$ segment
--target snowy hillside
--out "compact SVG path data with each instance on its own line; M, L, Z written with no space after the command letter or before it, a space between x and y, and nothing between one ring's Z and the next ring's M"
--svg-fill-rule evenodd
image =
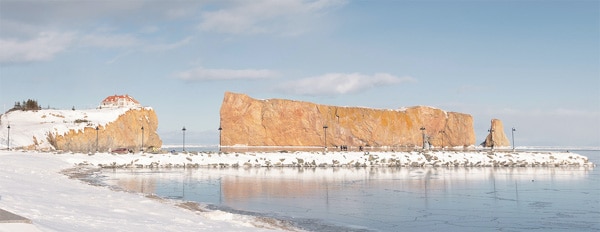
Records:
M0 117L0 149L6 149L8 145L12 148L32 146L37 142L36 149L48 149L52 147L47 140L47 134L62 135L71 130L79 131L86 127L106 126L105 125L116 120L119 116L132 109L127 107L121 108L110 108L98 109L76 110L54 110L50 109L46 110L28 111L14 111L4 114ZM7 143L10 136L10 144ZM143 108L134 108L138 110Z

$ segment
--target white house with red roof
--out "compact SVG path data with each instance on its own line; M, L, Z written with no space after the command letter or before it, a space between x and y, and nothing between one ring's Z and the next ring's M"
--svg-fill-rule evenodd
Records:
M132 97L126 94L127 95L115 95L106 97L101 103L102 104L98 107L100 108L113 108L134 107L141 107L141 104L136 100Z

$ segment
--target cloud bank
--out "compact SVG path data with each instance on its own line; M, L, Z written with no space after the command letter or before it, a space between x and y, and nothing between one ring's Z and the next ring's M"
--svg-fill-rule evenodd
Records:
M198 26L199 30L231 34L260 34L264 33L287 34L298 34L310 27L310 25L315 26L315 24L306 22L311 22L323 12L329 9L345 4L345 0L314 0L310 1L304 0L274 1L270 0L262 0L258 1L235 1L231 7L225 7L218 10L205 12L202 15L202 20Z
M53 59L55 55L65 50L74 39L74 33L43 32L35 37L28 40L21 40L0 38L0 63L12 63L27 62L44 61Z
M195 81L218 80L252 80L273 78L277 77L277 73L275 71L264 69L208 69L201 67L193 69L184 71L174 74L175 78L188 81Z
M83 2L15 1L0 1L0 55L0 64L8 64L50 61L54 59L66 50L91 49L113 49L121 56L132 51L163 52L188 45L197 31L238 35L259 34L296 35L309 31L322 24L323 18L331 9L346 4L346 0L291 0L281 1L265 0L247 1L241 0L219 1L175 1L171 2L141 1L113 1L105 2L87 1ZM170 23L176 22L190 29L197 28L179 36L179 41L175 38L166 39L155 34L165 22ZM100 27L107 27L110 29L90 31L89 25ZM253 70L258 72L250 75L264 76L264 70ZM120 22L114 26L110 24L97 24L97 22L113 22ZM139 33L123 32L133 30ZM237 75L232 72L223 75Z
M358 73L330 73L324 75L306 78L287 82L282 84L278 88L281 92L303 95L317 96L322 95L338 95L356 93L361 92L380 86L417 81L414 78L406 76L407 77L399 77L386 73L377 73L373 75L366 75Z

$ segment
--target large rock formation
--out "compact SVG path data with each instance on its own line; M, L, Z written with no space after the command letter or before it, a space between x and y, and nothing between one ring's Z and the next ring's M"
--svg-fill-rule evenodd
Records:
M106 151L124 147L129 150L139 150L142 145L142 132L144 148L152 147L161 148L162 142L156 131L158 127L158 121L157 116L153 109L149 107L94 109L86 110L48 110L26 111L13 111L3 115L0 120L0 146L5 147L10 144L10 148L37 150L58 150L80 152ZM10 124L10 143L7 128Z
M472 117L467 114L445 111L429 107L420 106L397 110L388 110L351 107L344 107L320 105L313 103L279 99L257 100L246 95L226 92L220 112L221 130L221 145L226 146L242 145L249 146L323 146L326 142L327 146L343 145L352 146L422 146L424 134L428 142L437 147L471 146L475 144L475 137Z
M492 119L490 128L489 133L486 138L484 142L481 145L485 147L506 147L510 146L510 143L504 131L504 129L502 121L498 119Z
M97 133L95 126L86 127L81 130L69 130L66 134L53 136L50 134L47 140L52 141L54 146L57 150L76 151L96 151L96 138L98 138L98 151L104 151L113 150L119 148L125 148L129 150L136 151L141 149L143 144L144 150L150 147L159 148L162 146L162 142L156 131L158 127L158 121L156 113L150 108L141 108L137 109L132 109L119 116L116 120L103 126L99 126Z

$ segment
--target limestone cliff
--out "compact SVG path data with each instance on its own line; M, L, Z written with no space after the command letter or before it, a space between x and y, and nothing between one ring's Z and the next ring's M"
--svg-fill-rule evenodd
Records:
M506 147L510 146L510 143L505 133L504 134L504 129L502 121L498 119L492 119L491 121L490 132L487 136L485 140L481 145L485 147Z
M125 148L133 150L139 150L142 142L142 127L144 127L143 134L143 147L155 147L160 148L162 142L157 133L158 121L156 114L151 107L117 107L112 108L77 110L60 110L48 109L32 111L12 111L0 116L0 147L4 148L36 150L59 150L81 152L91 152L96 151L96 142L98 142L98 151L104 151L113 150L119 148Z
M221 145L226 146L240 145L253 146L324 146L326 137L327 146L343 145L354 146L423 146L423 133L431 145L438 147L472 146L475 142L475 137L472 117L467 114L452 112L446 112L442 110L423 106L418 106L400 110L388 110L351 107L344 107L320 105L313 103L279 99L257 100L246 95L226 92L220 111L221 133ZM327 129L322 128L327 125Z
M137 151L141 149L142 145L142 132L143 134L143 145L146 150L149 147L161 148L162 142L156 131L158 127L158 121L157 116L151 108L141 108L139 109L132 109L119 116L116 120L103 126L99 126L97 132L94 126L85 127L83 130L70 130L63 135L48 136L48 140L53 140L54 147L58 150L87 152L96 150L96 137L98 140L98 151L104 151L113 150L119 148L125 148L129 150Z

